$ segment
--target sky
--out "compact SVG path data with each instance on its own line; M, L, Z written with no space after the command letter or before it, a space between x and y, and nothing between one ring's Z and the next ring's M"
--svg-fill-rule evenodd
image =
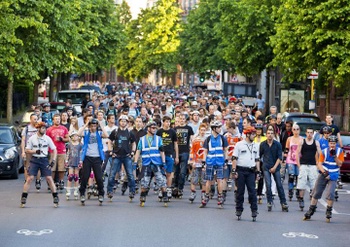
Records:
M136 19L138 14L139 14L141 10L139 9L144 8L146 8L147 0L126 0L130 7L132 14L133 18Z

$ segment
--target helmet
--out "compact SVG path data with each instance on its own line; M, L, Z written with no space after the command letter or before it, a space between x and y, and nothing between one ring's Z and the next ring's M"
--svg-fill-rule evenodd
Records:
M129 121L129 120L128 116L124 115L121 115L118 120L119 121L124 120Z
M322 132L325 133L332 133L332 128L329 126L325 126L322 128Z
M44 103L43 106L43 108L52 106L49 104L51 103Z
M263 129L263 125L261 124L256 124L255 127L255 129Z
M244 129L243 132L245 134L249 134L257 132L255 131L257 130L253 127L248 127Z
M78 132L74 130L70 133L70 137L72 138L73 136L78 134Z
M329 135L328 142L337 142L338 140L337 136L334 135L331 135L330 137Z
M146 127L149 128L147 127L157 126L157 123L153 121L150 121L147 125Z
M98 124L98 120L94 118L90 120L92 121L89 122L89 126L91 124Z
M37 122L35 126L35 128L47 127L45 122L39 121L41 122Z
M210 125L212 129L215 128L220 127L223 125L218 121L213 121L213 123L212 121Z
M198 111L194 111L190 113L192 114L190 115L196 115L194 114L199 115L199 112Z

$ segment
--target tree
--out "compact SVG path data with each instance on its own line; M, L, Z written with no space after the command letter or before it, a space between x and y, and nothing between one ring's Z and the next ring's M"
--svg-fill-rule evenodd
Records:
M175 0L160 0L151 8L143 10L136 20L133 20L128 27L127 25L126 31L128 38L128 43L126 47L129 53L128 58L130 63L124 63L124 66L119 66L123 74L132 80L136 77L139 78L145 77L153 70L161 71L163 75L168 75L176 71L176 52L180 43L178 35L181 30L180 19L179 15L181 11L177 5Z
M350 73L350 38L349 34L350 20L348 17L350 12L350 7L347 1L343 0L311 1L284 0L282 6L274 12L277 20L276 25L276 34L271 37L271 43L275 57L272 64L280 66L280 67L285 76L286 80L304 80L313 68L317 69L325 80L324 83L331 82L349 92L348 86Z
M273 56L272 50L269 44L268 45L269 38L274 32L274 21L271 15L273 5L277 5L279 1L273 1L265 0L261 1L253 0L233 0L219 0L219 11L222 12L220 21L216 26L217 33L222 37L222 41L224 57L227 62L233 64L237 73L250 77L259 73L266 68L272 60Z
M180 36L181 44L179 48L179 60L184 70L192 72L202 72L208 70L229 70L231 66L224 60L223 55L222 35L219 35L216 31L214 27L220 22L221 14L218 8L218 0L204 0L199 3L198 7L192 10L187 17L187 23L184 24L184 29Z

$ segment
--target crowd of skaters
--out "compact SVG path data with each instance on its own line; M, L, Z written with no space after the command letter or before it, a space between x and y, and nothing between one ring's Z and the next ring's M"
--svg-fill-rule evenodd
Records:
M101 204L104 198L105 190L103 183L105 173L108 177L107 196L112 200L117 182L123 183L123 194L128 186L131 201L141 186L140 205L144 206L149 189L154 186L159 192L158 199L166 204L171 197L182 197L187 178L191 183L190 202L196 199L196 190L199 186L201 207L205 207L216 191L218 207L223 207L227 193L232 187L235 192L236 214L240 219L243 211L244 194L247 187L253 220L258 215L258 205L266 195L268 211L272 209L274 196L278 194L283 212L289 210L282 183L288 173L288 193L291 201L295 190L300 209L304 207L303 199L305 190L309 188L313 190L313 197L309 212L313 213L316 204L327 184L328 207L332 207L335 193L333 189L336 175L343 160L339 130L332 122L332 117L329 113L326 118L326 125L319 130L308 128L306 132L306 138L301 137L299 125L289 122L282 122L282 115L274 105L266 111L265 102L258 93L255 106L248 106L239 98L232 95L224 96L222 92L212 93L198 89L159 87L153 87L146 84L126 84L122 83L115 86L106 84L100 94L94 93L91 99L88 94L82 103L82 111L79 115L69 98L62 113L53 114L50 110L50 104L46 103L41 106L33 106L34 113L30 116L30 123L22 130L22 155L26 162L25 176L26 180L23 190L21 204L25 205L31 180L35 180L37 189L41 187L41 177L45 177L53 196L55 205L58 205L58 190L66 189L66 197L70 197L71 193L84 204L86 189L91 190L96 183L96 194ZM323 135L319 140L313 139L315 131ZM337 144L335 156L332 151L334 140ZM67 171L66 187L64 182ZM111 167L107 175L107 166ZM327 142L332 139L332 145Z

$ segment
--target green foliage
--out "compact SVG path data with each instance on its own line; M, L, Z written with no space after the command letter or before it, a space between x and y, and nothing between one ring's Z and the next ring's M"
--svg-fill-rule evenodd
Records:
M191 11L187 18L187 23L184 24L184 31L180 34L181 43L179 50L179 61L185 71L196 72L207 70L217 70L215 69L229 70L231 66L223 59L223 54L222 35L218 34L214 28L216 24L220 23L221 13L218 7L218 0L201 0L197 8Z
M118 72L132 81L133 79L145 77L153 70L161 71L163 75L168 75L176 71L176 53L180 43L179 38L179 33L181 30L180 19L179 15L181 11L177 5L175 0L159 0L155 6L151 8L142 11L137 20L133 20L130 24L126 26L127 42L126 48L128 56L127 61L118 63Z
M350 7L349 2L344 0L310 1L285 0L279 9L275 10L274 14L277 20L276 27L276 34L271 37L271 43L274 48L275 58L272 64L280 66L283 72L286 76L287 80L301 80L305 79L312 69L316 68L324 79L323 83L333 81L336 86L348 85L350 73L350 17L349 19Z
M223 56L228 63L234 64L235 70L238 73L248 76L252 76L258 74L267 67L267 64L272 60L273 56L271 47L268 44L269 38L273 33L274 25L274 21L271 15L272 10L271 5L278 5L278 1L271 2L267 1L237 0L219 0L219 10L221 14L220 22L218 22L215 28L217 31L218 35L222 37Z

